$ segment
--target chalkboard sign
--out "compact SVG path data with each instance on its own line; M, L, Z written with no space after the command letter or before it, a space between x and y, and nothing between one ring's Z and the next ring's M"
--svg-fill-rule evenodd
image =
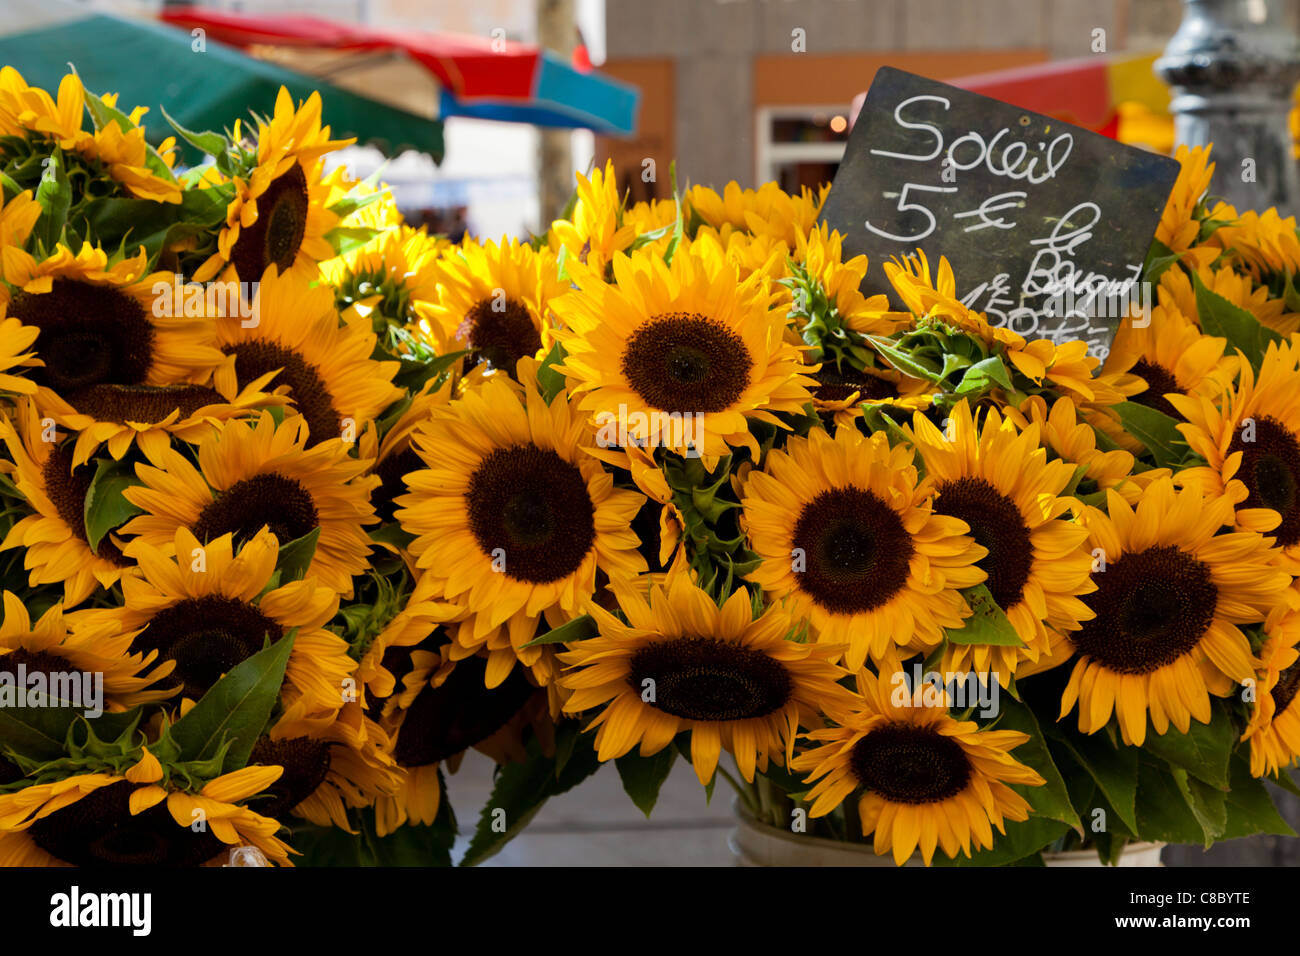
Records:
M940 255L947 257L956 275L958 297L996 326L1006 326L1028 338L1087 341L1090 353L1104 360L1118 323L1132 306L1149 311L1151 294L1141 283L1140 269L1179 168L1176 160L1128 146L1070 124L951 86L888 67L879 69L856 122L822 214L822 220L845 235L845 256L866 253L872 263L863 292L892 292L879 263L922 249L934 268Z

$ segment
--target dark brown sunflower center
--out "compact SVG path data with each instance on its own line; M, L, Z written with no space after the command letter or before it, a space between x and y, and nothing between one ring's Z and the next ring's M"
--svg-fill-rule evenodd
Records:
M829 364L813 375L818 384L813 390L814 396L819 400L827 402L838 402L847 400L855 392L859 393L858 397L860 401L899 397L896 384L886 379L871 375L847 365L839 370Z
M18 648L0 656L0 673L6 673L17 676L20 665L27 675L39 674L50 675L75 670L66 659L44 652L33 652L22 648Z
M698 314L670 313L653 317L637 329L628 340L622 359L622 370L630 385L648 405L657 410L684 413L706 413L726 410L738 400L749 384L753 361L742 339L731 330Z
M1279 676L1277 684L1273 687L1271 694L1275 707L1275 718L1286 711L1300 689L1300 660L1283 671Z
M407 493L408 489L404 479L405 475L418 470L424 470L427 466L413 449L409 448L397 454L390 455L376 466L375 473L381 480L381 484L372 491L371 501L380 520L386 522L391 521L396 510L395 499Z
M264 737L257 740L248 763L283 767L283 773L268 789L269 799L261 800L251 805L257 813L277 819L292 810L315 791L325 780L331 767L331 753L327 743L305 737L272 740Z
M640 648L630 660L627 682L650 706L680 718L704 721L730 721L764 717L779 710L789 702L794 690L792 677L784 664L757 650L717 638L693 637L655 641Z
M1253 441L1243 441L1243 435L1250 435L1250 431L1239 427L1229 447L1228 453L1243 452L1242 463L1237 475L1246 485L1249 495L1241 507L1273 509L1282 516L1281 525L1269 534L1276 535L1279 546L1288 547L1300 543L1300 444L1293 430L1272 417L1264 416L1254 421ZM1293 428L1300 427L1300 423L1292 423Z
M1173 662L1194 649L1213 620L1217 605L1217 589L1205 564L1174 546L1162 546L1125 554L1092 576L1098 590L1080 597L1097 615L1072 635L1079 651L1113 672L1143 675Z
M224 491L218 492L212 502L203 508L191 529L198 541L207 542L231 532L237 548L248 542L265 527L275 534L280 545L284 545L312 531L320 523L313 497L297 480L274 473L263 473L237 482Z
M309 196L305 174L300 163L296 161L291 168L274 179L263 194L256 199L258 218L252 226L242 227L231 252L231 259L242 282L259 282L266 268L274 263L281 274L293 265L305 234L309 205Z
M467 357L469 366L486 361L492 368L501 370L514 377L519 358L535 355L542 347L542 340L527 307L514 298L493 298L478 301L469 311L458 330L458 337L467 342L472 354Z
M251 604L217 594L183 600L156 613L145 630L135 638L131 649L138 651L158 650L160 658L177 661L170 683L182 685L185 696L198 699L226 672L261 649L266 639L277 642L283 634L282 627Z
M77 391L68 396L68 401L78 413L92 417L97 421L124 424L128 422L153 424L160 421L177 411L179 420L187 419L200 408L225 401L215 389L193 385L163 386L98 384Z
M986 584L998 605L1005 611L1019 603L1033 564L1033 548L1028 530L1015 503L982 478L965 477L942 485L935 503L935 513L964 520L971 528L971 535L977 543L987 549L988 554L977 563L987 574Z
M143 307L128 295L112 287L94 285L75 280L55 278L48 293L17 292L10 303L7 314L41 330L36 342L37 353L45 367L31 370L34 380L63 394L100 383L133 384L144 382L153 360L154 330Z
M226 354L234 354L237 380L241 388L265 374L280 370L268 388L288 385L296 407L307 423L309 430L308 447L342 434L341 417L334 407L332 395L316 367L307 363L295 352L268 341L251 340L222 348Z
M896 512L870 491L849 487L824 491L804 506L796 521L792 541L795 553L791 555L792 566L798 575L799 586L816 600L819 606L834 613L850 614L868 611L887 603L906 583L913 544Z
M594 508L580 469L552 451L529 444L496 449L484 458L472 476L465 496L470 526L483 552L497 562L496 569L514 579L538 584L562 579L576 571L595 543Z
M893 803L920 804L939 802L956 795L965 788L972 774L971 764L960 744L931 728L893 722L871 731L854 745L850 757L851 772L862 786Z
M72 449L69 444L52 447L42 467L42 477L45 493L52 503L59 518L80 540L87 541L84 511L86 497L95 474L95 466L88 462L72 470ZM135 563L124 556L108 535L98 545L98 557L119 567L132 567Z
M472 657L458 662L443 684L436 688L426 686L404 715L394 750L394 757L402 767L426 766L446 759L488 738L516 715L536 690L518 666L497 688L488 689L485 685L486 658Z
M27 832L39 847L65 863L89 867L151 866L198 866L225 852L226 846L208 830L196 831L175 821L164 802L135 815L130 813L129 798L136 785L124 780L98 789L72 804L32 824Z
M1182 417L1173 406L1164 396L1169 393L1177 393L1183 391L1169 370L1158 364L1150 362L1145 358L1141 358L1133 365L1132 373L1142 378L1149 385L1146 390L1132 397L1132 401L1161 412L1177 421L1181 421Z

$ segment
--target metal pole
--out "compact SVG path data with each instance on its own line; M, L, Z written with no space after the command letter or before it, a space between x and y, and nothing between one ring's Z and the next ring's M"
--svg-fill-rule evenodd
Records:
M538 169L540 231L544 231L561 213L575 186L572 149L572 134L570 130L541 128L539 132ZM566 60L571 57L575 46L574 0L538 0L536 11L539 47L562 55Z
M1213 143L1213 158L1217 164L1212 191L1242 211L1276 206L1283 216L1300 212L1300 172L1294 159L1288 121L1294 87L1300 79L1300 42L1285 24L1277 0L1184 0L1184 18L1155 67L1156 73L1174 88L1173 110L1178 143L1192 146Z

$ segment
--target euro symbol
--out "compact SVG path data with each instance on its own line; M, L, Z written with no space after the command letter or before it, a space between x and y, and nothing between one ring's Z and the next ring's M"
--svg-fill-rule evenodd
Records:
M960 213L954 214L954 219L977 216L981 220L965 227L964 232L974 231L992 226L1003 229L1015 228L1016 222L1009 222L1000 216L996 218L989 218L994 214L1007 209L1022 207L1027 194L1023 191L1009 191L992 196L982 202L979 208Z

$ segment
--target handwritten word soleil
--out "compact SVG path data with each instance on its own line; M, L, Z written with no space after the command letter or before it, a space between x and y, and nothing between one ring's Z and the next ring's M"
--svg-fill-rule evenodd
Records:
M957 170L970 170L982 164L991 174L1017 180L1025 179L1035 186L1053 178L1066 162L1073 148L1073 134L1064 131L1049 142L1041 141L1037 144L1040 155L1030 155L1031 145L1020 140L1002 144L999 152L999 143L1013 132L1008 128L1001 128L987 142L980 132L971 130L953 140L947 147L946 160ZM922 101L939 102L946 111L952 106L946 97L922 94L901 101L894 111L894 119L902 128L927 131L935 140L933 151L923 155L903 153L877 149L870 150L871 154L919 162L931 162L944 153L945 136L939 127L927 122L911 122L903 117L904 110L913 104ZM958 152L969 153L973 147L974 153L964 159ZM1038 165L1040 159L1045 163L1040 172Z

